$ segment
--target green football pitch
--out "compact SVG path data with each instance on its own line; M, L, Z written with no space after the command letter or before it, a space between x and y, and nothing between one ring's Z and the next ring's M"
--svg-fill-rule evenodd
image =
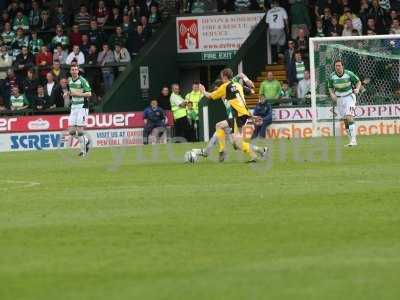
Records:
M86 159L80 160L74 151L0 153L0 300L127 299L330 299L400 299L400 140L398 136L360 138L360 147L344 149L345 140L326 139L297 141L285 140L272 142L270 160L254 164L244 164L245 157L234 152L225 163L217 163L215 156L192 165L182 163L184 151L201 145L182 144L124 148L94 149Z

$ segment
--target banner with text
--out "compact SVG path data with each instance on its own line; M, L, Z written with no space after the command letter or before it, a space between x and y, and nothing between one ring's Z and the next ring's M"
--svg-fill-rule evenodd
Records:
M25 132L48 131L55 131L66 130L68 127L68 115L42 115L40 116L27 116L5 117L0 117L0 133ZM140 128L144 127L143 112L124 112L120 113L102 113L90 114L87 119L87 129L107 129L130 128ZM167 126L173 126L173 119L171 111L166 111Z
M177 45L178 53L191 53L198 52L221 51L229 51L238 50L264 15L263 13L254 13L250 14L238 14L216 15L201 16L177 17L176 21L177 39Z

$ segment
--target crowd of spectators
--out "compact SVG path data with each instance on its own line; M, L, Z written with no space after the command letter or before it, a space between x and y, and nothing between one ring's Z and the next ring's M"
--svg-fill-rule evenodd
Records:
M21 110L28 107L37 110L51 109L57 107L68 108L69 100L62 93L62 81L69 77L69 66L78 65L82 73L91 83L94 96L94 103L100 101L104 91L112 86L114 79L137 54L146 42L160 26L168 11L169 0L123 0L73 1L69 0L57 1L33 0L27 1L12 0L0 9L0 110Z
M340 0L320 0L312 1L300 0L278 1L272 0L266 14L266 21L268 25L272 50L272 63L283 62L287 73L287 82L282 83L288 88L285 96L279 96L278 99L284 99L283 103L305 103L310 96L309 63L308 55L309 51L308 37L354 36L363 35L396 34L400 33L399 18L399 1L379 0L362 0L358 1ZM286 101L291 98L297 98L293 102ZM271 100L276 104L275 98Z

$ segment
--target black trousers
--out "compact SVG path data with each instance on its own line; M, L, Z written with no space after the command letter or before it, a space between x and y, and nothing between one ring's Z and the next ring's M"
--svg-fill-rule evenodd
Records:
M183 117L175 120L175 137L180 138L184 138L186 141L190 140L190 128L188 120L186 116Z

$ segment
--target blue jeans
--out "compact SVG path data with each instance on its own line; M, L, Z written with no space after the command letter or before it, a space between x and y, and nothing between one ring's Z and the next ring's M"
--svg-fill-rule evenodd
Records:
M102 72L104 84L104 88L106 91L110 89L113 84L114 79L114 75L112 71L104 71Z

